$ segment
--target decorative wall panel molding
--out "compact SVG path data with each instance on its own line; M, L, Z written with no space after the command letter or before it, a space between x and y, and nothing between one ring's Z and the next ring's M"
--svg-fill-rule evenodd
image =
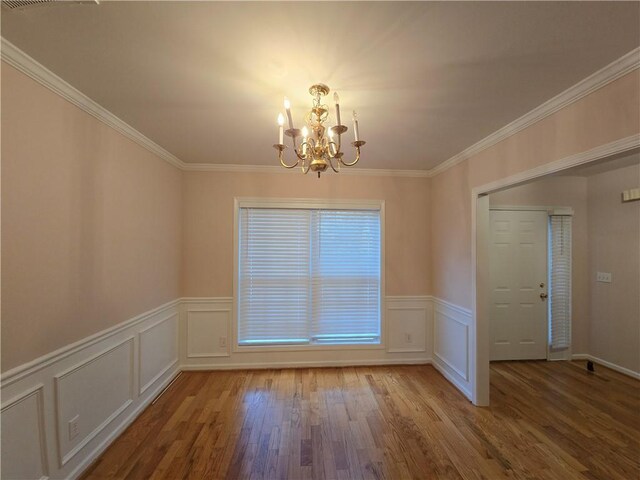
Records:
M27 390L16 398L10 400L3 405L0 412L2 436L1 453L2 478L13 479L48 479L48 473L43 404L43 385L39 384ZM10 436L5 432L11 432Z
M231 319L232 315L231 305L227 306L213 307L198 307L186 310L186 337L187 349L186 354L187 358L230 357L231 331Z
M430 359L432 355L432 340L433 330L432 301L430 296L387 296L385 301L386 311L386 325L387 353L397 353L424 352Z
M440 372L469 398L471 397L470 371L471 367L470 344L470 337L469 333L472 316L471 311L434 297L433 364Z
M178 308L179 300L175 300L5 373L2 377L1 397L12 399L2 405L2 479L56 478L77 478L86 468L140 413L179 371L177 342L178 334Z
M56 396L57 435L60 467L63 466L133 402L133 365L134 337L128 337L123 341L96 355L84 360L62 373L54 377ZM75 434L71 434L71 420L77 418Z
M139 394L141 395L171 369L177 367L178 359L178 312L174 313L144 328L139 331L139 351L138 362Z
M432 333L431 296L386 296L383 323L383 346L358 345L354 346L326 346L306 349L298 346L293 348L271 348L262 350L234 348L236 336L233 314L233 297L188 298L182 299L181 330L181 369L186 370L235 369L242 368L280 368L398 364L418 364L431 363ZM225 346L221 346L221 338L225 339Z
M180 299L176 299L134 317L121 323L47 354L3 373L0 377L0 382L3 388L11 384L36 373L36 372L90 347L137 325L145 322L153 318L157 315L168 311L172 308L176 308L180 303Z

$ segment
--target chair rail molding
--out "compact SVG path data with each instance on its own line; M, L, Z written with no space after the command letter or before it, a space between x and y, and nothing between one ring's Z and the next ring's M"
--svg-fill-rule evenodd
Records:
M14 478L77 478L171 381L179 372L177 341L178 316L180 299L172 301L6 372L0 381L1 399L12 399L2 404L2 471L15 473ZM5 439L21 439L18 443L12 441L5 444ZM77 427L72 429L72 421Z
M294 368L420 364L431 364L468 399L472 399L471 374L474 367L471 346L471 310L428 295L385 296L386 340L384 349L359 349L346 347L339 349L281 352L234 352L228 344L221 348L217 341L220 330L233 342L232 297L180 298L139 315L120 324L7 372L2 379L2 418L3 438L22 438L19 452L9 443L3 445L2 470L31 478L77 478L174 379L181 371L274 368ZM189 356L188 313L202 314L191 327L197 336L204 336L204 342L192 344L198 348L207 347L198 354ZM587 359L639 379L640 374L587 354L575 354L573 359ZM79 421L79 436L70 439L69 420ZM91 392L105 392L95 396Z

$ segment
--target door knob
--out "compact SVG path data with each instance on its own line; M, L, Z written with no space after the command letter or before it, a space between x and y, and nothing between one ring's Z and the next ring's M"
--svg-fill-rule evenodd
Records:
M543 292L544 293L540 293L540 298L543 300L547 298L548 298L548 294L547 294Z

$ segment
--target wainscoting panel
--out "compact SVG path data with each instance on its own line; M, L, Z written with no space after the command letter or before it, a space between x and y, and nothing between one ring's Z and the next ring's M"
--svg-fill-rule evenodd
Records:
M201 306L195 309L188 309L186 318L187 358L229 357L230 353L230 336L231 308L220 307L203 309Z
M386 310L387 352L392 353L415 352L425 352L430 359L432 352L432 333L433 329L431 301L429 297L386 297Z
M39 385L32 389L27 391L17 398L10 400L0 411L2 436L1 451L2 478L13 479L48 479L48 465L46 451L43 404L43 385Z
M177 326L179 301L175 300L92 336L2 374L1 385L2 409L2 479L75 479L103 451L178 373L177 350Z
M305 347L299 346L252 348L245 349L235 346L235 321L233 317L233 299L229 297L183 298L180 325L180 349L181 369L187 370L233 369L250 368L282 368L334 366L401 364L430 364L432 348L432 320L430 296L385 297L383 319L382 345L358 345L354 346L334 345Z
M64 465L115 418L133 402L133 365L134 337L130 337L106 351L84 361L65 372L55 376L57 423L57 435L59 446L60 467ZM73 434L71 425L73 420L77 426Z
M3 374L1 386L2 404L2 479L75 479L121 433L175 376L179 370L191 370L413 364L432 364L465 395L470 396L469 332L471 317L470 311L428 296L387 296L384 303L382 345L331 346L240 351L234 347L233 299L227 297L211 298L187 298L176 300ZM77 421L77 428L70 426L69 421Z
M164 375L170 369L176 367L178 360L178 313L172 313L171 315L158 321L139 331L139 394L142 394L155 383L157 379Z
M470 354L469 333L471 321L471 311L438 299L434 299L434 331L433 364L440 372L469 398L471 398L470 367Z

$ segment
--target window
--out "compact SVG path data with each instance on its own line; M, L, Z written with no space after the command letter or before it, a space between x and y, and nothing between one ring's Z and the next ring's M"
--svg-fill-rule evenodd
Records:
M549 237L550 251L549 259L550 263L549 276L549 344L552 349L565 349L571 345L571 258L572 254L571 243L572 216L563 215L550 215Z
M237 300L238 342L239 346L262 345L380 344L381 244L381 209L316 208L297 206L293 208L272 208L268 204L262 207L240 205L238 211Z

